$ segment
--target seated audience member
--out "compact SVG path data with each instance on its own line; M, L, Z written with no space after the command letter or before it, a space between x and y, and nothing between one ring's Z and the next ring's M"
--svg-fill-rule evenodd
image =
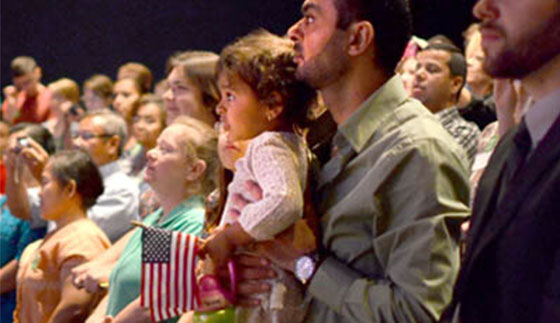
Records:
M217 119L215 107L220 98L215 79L216 66L219 56L211 52L201 51L189 51L179 53L169 58L167 65L167 79L168 89L163 96L167 111L167 124L171 124L177 116L184 115L200 120L211 126L213 126Z
M39 185L42 167L34 161L40 158L43 164L47 161L49 155L54 153L55 149L53 137L47 129L37 124L25 123L21 123L11 127L5 159L6 165L6 187L7 205L12 215L21 219L28 221L32 229L41 228L46 227L46 221L40 217ZM36 156L35 151L39 150L43 153Z
M120 66L117 73L117 81L128 78L134 78L140 86L140 93L145 94L151 92L153 81L153 75L149 68L143 64L136 62L129 62Z
M123 151L123 146L127 133L126 123L121 117L112 112L106 111L101 111L86 115L80 122L74 141L75 146L88 152L92 159L99 169L102 176L105 189L102 195L98 198L96 203L87 212L89 218L99 226L107 235L113 243L132 228L130 221L138 219L138 199L139 195L137 183L123 172L118 161Z
M6 157L8 165L8 174L11 178L8 187L9 196L0 197L0 260L0 305L0 321L11 322L16 298L16 277L19 260L24 249L28 244L43 237L46 231L46 222L40 218L40 211L38 193L38 183L31 174L23 159L27 152L25 147L18 143L17 138L27 138L24 140L39 142L50 152L54 152L54 145L49 132L44 128L36 124L19 123L10 130L11 134L7 137L6 147L1 150L6 150L2 155ZM17 205L16 210L20 216L25 214L26 219L35 218L32 222L14 216L8 207L8 197L12 205Z
M163 98L164 93L168 90L169 86L168 88L167 80L166 79L162 79L156 83L154 87L154 94L162 98Z
M414 54L410 56L408 56L401 61L397 67L396 72L400 75L405 89L409 95L412 95L412 90L415 73L417 65L417 61Z
M16 278L18 262L22 252L28 244L43 237L46 231L45 227L34 229L31 228L28 222L15 217L11 214L6 204L6 196L0 196L0 292L0 322L11 322L15 308L16 294Z
M83 84L82 89L83 93L82 100L84 104L87 111L92 112L106 109L110 109L112 103L113 89L113 83L111 79L107 76L102 74L95 74L86 80Z
M51 118L42 124L53 134L56 150L69 149L72 145L72 133L76 131L77 127L77 121L82 112L81 108L78 108L78 104L80 95L77 83L70 79L66 78L62 78L47 85L51 96L49 108L50 108Z
M133 118L136 114L141 97L143 95L140 84L133 78L125 78L119 80L114 84L113 93L114 97L113 106L115 110L126 122L128 135L124 142L123 150L120 161L122 169L126 174L130 174L133 160L141 153L141 146L135 138L133 130Z
M216 176L219 165L217 154L217 138L213 129L201 122L187 117L180 117L163 131L158 139L157 146L148 152L148 164L144 177L158 197L162 207L144 219L144 225L185 232L195 235L200 235L203 228L205 207L204 203L206 196L216 187ZM139 300L141 281L141 238L142 234L141 229L136 229L126 235L104 254L93 261L74 270L75 284L92 292L99 289L99 283L109 282L109 298L106 314L113 317L115 322L150 322L149 310L141 308Z
M9 130L10 130L8 123L0 120L0 195L5 194L6 182L6 171L4 158L8 145Z
M215 108L220 98L215 79L216 66L219 56L211 52L201 51L188 51L175 54L170 57L167 63L167 82L168 88L163 95L166 111L166 124L170 124L179 116L188 116L203 121L212 127L217 119ZM151 190L147 190L141 197L140 206L140 217L144 217L156 210L159 206L156 198Z
M134 123L133 127L134 135L142 146L142 150L132 162L132 166L130 175L142 182L143 173L147 162L147 152L156 146L157 139L165 127L166 113L162 99L152 94L144 95L140 101L138 110L134 119Z
M464 57L456 47L443 43L441 44L430 44L418 53L416 57L418 64L413 85L413 97L419 100L439 119L442 124L465 150L471 165L475 155L478 137L480 132L475 123L465 121L459 114L456 104L465 81L466 65Z
M26 56L20 56L13 59L10 65L13 85L6 86L3 90L4 94L4 102L2 105L2 119L11 124L22 122L40 123L47 120L49 116L49 95L45 86L40 83L41 77L41 69L33 58Z
M413 36L408 43L403 55L397 66L396 71L401 77L405 89L409 95L412 95L412 88L415 72L417 66L416 55L419 50L427 46L427 41L423 39Z
M44 238L29 245L24 251L21 257L17 274L17 303L13 317L15 322L80 322L88 315L91 307L95 305L98 297L76 288L72 283L71 269L94 258L110 246L108 238L86 215L87 209L95 204L96 199L103 191L103 182L97 168L87 153L80 151L62 151L50 158L42 173L41 190L41 215L44 219L56 222L56 228Z
M459 106L459 112L465 120L475 122L481 131L490 123L496 121L496 114L494 101L492 93L493 85L493 79L483 70L483 63L485 56L481 46L481 36L478 24L473 24L469 35L468 42L466 38L465 54L467 65L467 69L466 88L468 88L471 94L470 102L463 106Z

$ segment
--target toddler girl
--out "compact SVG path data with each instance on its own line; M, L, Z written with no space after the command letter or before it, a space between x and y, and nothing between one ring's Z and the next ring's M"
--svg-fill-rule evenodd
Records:
M297 131L307 118L307 110L314 100L315 92L303 83L297 80L295 74L296 66L293 60L293 43L287 39L276 36L264 31L260 31L247 35L228 46L222 51L218 65L218 85L222 97L217 109L230 142L250 140L245 156L237 161L233 181L228 187L228 197L219 227L203 245L202 254L207 253L217 266L223 266L235 250L251 251L250 244L259 241L271 240L302 217L308 166L308 152L304 140ZM236 309L236 320L258 322L296 322L301 320L305 310L300 289L295 279L278 269L278 279L274 282L270 298L263 297L260 309ZM246 181L254 181L261 187L264 197L260 200L249 204L242 210L236 210L231 199L234 194L242 194Z

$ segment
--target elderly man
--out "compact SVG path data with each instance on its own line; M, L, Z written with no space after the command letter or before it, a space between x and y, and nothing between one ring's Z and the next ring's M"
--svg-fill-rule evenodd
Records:
M456 104L465 82L466 74L466 61L459 49L449 44L430 44L416 55L417 65L412 91L412 96L422 102L429 110L435 114L442 124L464 149L472 164L476 151L480 131L475 123L464 120L459 113Z
M96 223L107 235L112 242L116 241L131 228L130 221L138 218L138 203L139 193L137 184L121 170L118 161L121 154L126 137L126 124L121 117L111 112L102 111L87 115L81 120L74 141L75 146L88 152L94 162L98 166L103 178L104 192L97 200L96 204L88 210L88 217Z
M474 14L481 19L482 46L486 54L484 68L492 77L521 79L525 89L535 102L526 112L520 123L503 136L495 150L481 179L474 203L472 219L464 262L455 288L453 301L445 316L448 320L455 314L463 323L478 322L560 322L560 204L558 200L560 189L560 66L560 2L556 0L479 0L474 9Z
M416 100L409 98L394 70L410 37L410 13L406 0L375 1L321 0L306 0L302 6L303 18L290 28L288 34L295 43L297 75L320 92L337 125L337 132L333 138L331 157L321 169L318 179L316 207L320 223L322 248L308 253L290 244L288 239L276 242L261 251L293 273L304 285L311 304L305 320L313 322L424 322L437 320L448 303L459 266L459 225L468 214L468 163L464 152L434 116ZM265 289L263 285L241 282L239 290L243 293ZM240 208L244 204L241 197L237 197ZM258 270L252 270L250 275L254 277Z

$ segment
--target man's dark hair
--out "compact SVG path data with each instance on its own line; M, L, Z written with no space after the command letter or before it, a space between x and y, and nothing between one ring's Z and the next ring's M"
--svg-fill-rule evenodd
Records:
M82 199L82 208L86 210L95 204L97 199L104 191L103 181L99 171L89 155L85 151L77 150L68 150L58 152L50 158L54 176L61 185L65 185L72 180L76 183L76 191Z
M437 34L428 39L428 43L431 44L446 44L450 45L455 46L452 40L450 39L446 36L442 34Z
M357 21L366 20L372 24L375 30L375 38L376 52L379 64L388 75L392 75L401 57L412 34L412 18L409 5L407 0L334 0L334 4L338 13L337 28L341 29L345 29L352 23Z
M55 146L54 139L52 135L49 130L42 126L37 124L31 123L18 123L10 128L9 134L11 134L22 131L25 131L27 136L31 138L39 144L48 154L48 155L52 155L55 151Z
M12 77L18 77L33 72L38 66L36 62L32 57L26 56L18 56L11 61L11 69Z
M456 98L458 100L462 89L464 86L466 81L467 67L466 60L463 54L459 48L452 44L446 43L441 43L438 42L434 43L430 43L423 49L421 51L435 50L439 50L447 52L450 54L450 58L447 64L450 71L450 75L454 77L458 76L462 77L462 82L461 86L458 91Z

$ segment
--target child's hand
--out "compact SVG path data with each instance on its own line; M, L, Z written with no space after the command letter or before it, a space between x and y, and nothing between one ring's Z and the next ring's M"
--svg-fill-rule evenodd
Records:
M203 244L199 252L199 256L202 258L207 255L209 256L217 267L221 267L225 265L233 253L235 246L227 239L226 234L226 229L222 230L219 230L209 237Z

